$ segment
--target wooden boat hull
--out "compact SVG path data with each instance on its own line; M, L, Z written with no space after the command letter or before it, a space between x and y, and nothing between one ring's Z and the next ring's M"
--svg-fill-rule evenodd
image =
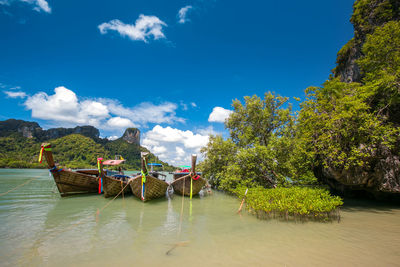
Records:
M123 194L127 194L131 193L131 189L127 182L108 176L104 176L103 179L103 187L104 197L106 197L106 198L115 196L120 193L123 188Z
M165 197L167 189L169 185L164 181L158 179L154 177L149 175L150 176L146 176L145 190L144 199L143 201L147 201L158 198ZM141 185L142 178L141 176L137 176L131 180L130 185L133 194L137 197L141 199L141 197L142 183Z
M184 176L188 175L188 173L173 173L173 179L176 180Z
M189 174L191 173L189 172L176 172L172 173L173 175L173 180L176 180ZM201 173L199 172L195 173L198 175L201 175Z
M191 179L190 175L186 175L186 176L179 178L171 183L171 185L174 189L174 193L181 195L190 196ZM207 182L201 177L197 180L193 180L193 184L192 193L193 196L197 195L206 183Z
M61 196L63 197L74 194L85 193L93 193L98 192L98 178L90 175L64 170L57 170L52 172L53 177L55 181Z
M77 169L79 170L75 170L75 172L80 173L91 175L93 175L98 176L99 172L98 169Z

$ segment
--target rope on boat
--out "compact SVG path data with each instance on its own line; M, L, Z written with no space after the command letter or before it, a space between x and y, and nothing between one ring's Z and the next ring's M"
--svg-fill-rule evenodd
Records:
M184 197L185 183L185 179L183 181L183 185L182 202L180 215L180 219L178 231L178 240L180 239L181 229L183 217L184 199L185 199ZM176 248L180 246L182 246L186 245L189 241L182 241L173 245L166 253L166 255L170 255L172 251ZM184 176L185 177L186 179L186 176ZM180 177L179 179L181 179Z
M181 209L180 216L180 220L178 232L178 240L179 238L181 233L181 229L183 217L184 200L185 184L185 178L183 181L183 185L182 200Z
M70 230L86 221L88 219L92 217L92 215L90 215L78 222L57 232L55 235L49 236L50 235L41 237L35 241L35 245L32 247L31 246L31 251L35 246L37 250L37 246L38 248L37 244L44 240L44 237L48 237L47 240L56 237L65 232L69 230ZM132 181L130 180L125 186L114 198L110 200L99 210L97 210L96 215L99 215L101 211L102 211L110 205L112 201L114 201L122 192L130 183ZM30 255L30 258L34 257L32 256L34 255Z
M133 180L129 180L127 183L118 194L101 208L98 212L99 215L100 213L100 212L106 208L110 203L111 205L111 202L115 200L125 189L130 183Z
M123 182L121 179L120 183L121 181L121 185L122 197L124 201L124 191ZM128 184L129 184L129 183L128 182Z
M36 179L40 178L42 176L38 176L33 178L32 178L27 181L26 181L23 183L11 189L6 192L0 194L0 197L6 195L11 192L27 184Z

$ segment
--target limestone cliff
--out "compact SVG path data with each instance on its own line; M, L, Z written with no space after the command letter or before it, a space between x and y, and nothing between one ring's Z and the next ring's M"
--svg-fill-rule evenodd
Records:
M394 147L387 147L383 141L372 144L365 149L369 151L365 159L365 165L346 169L337 167L333 164L315 166L314 171L315 176L321 181L328 184L334 190L345 195L357 196L358 195L367 195L377 198L400 199L400 138L398 138L397 143ZM352 82L365 83L364 75L357 64L357 60L365 55L362 54L362 48L367 39L368 35L373 33L377 28L382 26L391 21L396 21L400 20L400 0L358 0L353 4L354 12L350 20L354 26L354 37L339 51L337 59L337 66L333 71L335 77L340 77L341 81L349 83ZM381 93L370 100L368 104L370 108L371 113L378 111L385 114L382 118L382 122L388 125L399 128L400 126L400 106L399 102L393 101L389 101L390 97ZM365 144L360 143L359 146L364 148Z
M353 14L350 20L354 27L354 38L349 41L338 53L336 62L337 66L333 71L334 77L340 77L341 81L346 82L360 82L363 76L356 62L362 55L361 49L366 39L367 35L372 33L376 28L381 26L390 21L400 19L400 0L357 0L353 6Z
M141 145L140 144L140 130L136 128L130 128L126 129L124 134L123 135L123 140L131 144Z
M47 130L43 130L38 123L34 122L23 121L23 120L10 119L5 121L0 121L0 136L7 136L11 134L16 132L21 133L23 137L30 138L34 138L41 141L60 138L72 134L80 134L84 136L89 137L93 139L98 139L100 135L99 130L92 126L78 126L74 128L52 128Z

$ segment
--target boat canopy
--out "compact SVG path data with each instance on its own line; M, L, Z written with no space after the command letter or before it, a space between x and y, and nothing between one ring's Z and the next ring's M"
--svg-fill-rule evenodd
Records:
M108 165L115 166L120 164L126 161L124 160L105 160L103 163L103 165Z
M162 164L158 163L148 163L148 166L164 166Z
M190 168L191 168L191 166L185 165L180 165L179 167L183 169Z

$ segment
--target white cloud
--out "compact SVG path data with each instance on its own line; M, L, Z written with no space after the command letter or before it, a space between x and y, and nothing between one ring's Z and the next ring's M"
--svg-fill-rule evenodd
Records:
M126 118L117 117L113 117L107 121L107 124L112 127L119 128L123 128L123 129L131 127L135 127L134 123L130 120Z
M200 128L196 130L197 133L201 135L215 135L220 134L220 133L214 130L213 126L209 126L205 128Z
M151 152L158 155L162 154L166 152L167 152L167 148L164 146L155 146L153 147Z
M178 11L178 18L179 18L178 22L181 24L183 24L187 22L188 21L190 21L187 18L188 11L193 8L193 7L189 5L187 6L186 6L182 8Z
M146 147L161 159L173 165L188 164L190 163L190 154L200 154L200 148L208 144L209 136L207 135L196 134L188 130L185 131L169 127L171 126L163 127L157 124L153 129L145 133L143 138L142 145ZM158 153L159 147L165 147L167 151ZM168 153L164 152L168 151Z
M8 96L6 97L13 98L24 98L28 95L24 92L20 91L4 91L4 93Z
M121 116L129 117L134 122L144 125L148 123L164 123L185 122L184 119L176 116L176 111L178 107L175 103L165 102L158 105L148 102L144 102L134 107L130 108L123 107L118 101L109 99L100 99L100 101L107 105L111 112L116 115Z
M190 103L192 107L197 107L196 103L192 102Z
M33 9L36 11L40 12L43 11L47 13L51 13L51 9L47 1L45 0L21 0L19 1L24 2L36 6Z
M184 149L180 147L176 147L176 154L180 157L184 156L185 154L185 153Z
M79 99L75 92L62 86L54 88L54 94L50 95L43 92L39 92L32 96L28 96L24 104L27 109L32 111L32 117L55 122L54 126L61 126L92 125L96 127L110 131L114 134L124 128L133 127L147 127L147 123L168 123L185 122L184 119L176 116L177 105L169 102L165 102L158 105L152 103L146 102L141 103L133 107L124 107L119 101L112 99ZM16 94L24 92L6 91L7 95L17 97L23 97L23 95L16 96Z
M13 90L18 90L22 88L19 86L15 86L8 89Z
M79 124L89 124L97 127L100 125L100 121L110 116L109 113L108 108L104 105L102 103L90 100L79 102L78 98L74 92L62 86L55 88L55 94L50 96L43 92L40 92L28 98L25 103L26 108L32 111L32 117L47 120Z
M149 38L153 37L154 41L155 40L166 37L163 32L163 26L167 26L167 24L155 16L148 16L141 14L134 24L126 24L117 19L112 20L106 23L101 23L98 27L101 33L102 34L106 34L110 30L116 31L122 36L126 36L133 40L138 40L142 41L147 42Z
M221 107L214 107L213 110L209 116L208 121L211 122L221 122L223 123L229 116L232 112L232 110L225 109Z
M107 139L112 141L117 139L120 137L115 135L114 136L110 136L106 137Z

